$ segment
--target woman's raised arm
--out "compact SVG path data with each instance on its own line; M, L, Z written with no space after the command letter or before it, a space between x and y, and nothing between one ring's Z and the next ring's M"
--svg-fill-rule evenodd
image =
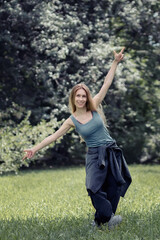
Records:
M98 107L102 102L113 80L116 70L118 63L123 59L124 55L123 53L125 48L121 48L123 49L118 53L117 54L114 50L114 60L108 73L105 78L104 82L98 94L97 93L93 99L95 105L98 109Z
M30 149L27 149L23 151L27 153L26 154L23 158L23 160L27 158L32 158L35 154L38 151L48 145L55 141L60 137L64 135L72 126L73 128L73 124L70 118L68 118L57 131L53 134L44 139L42 142Z

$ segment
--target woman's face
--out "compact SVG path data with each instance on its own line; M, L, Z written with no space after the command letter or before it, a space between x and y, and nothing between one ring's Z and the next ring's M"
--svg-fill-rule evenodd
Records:
M87 95L85 90L84 89L80 89L76 91L75 98L75 104L76 108L84 108L86 105L87 99Z

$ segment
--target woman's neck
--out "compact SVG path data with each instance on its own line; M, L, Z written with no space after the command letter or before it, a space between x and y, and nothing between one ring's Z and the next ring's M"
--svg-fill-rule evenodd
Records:
M87 111L86 107L81 109L79 108L78 107L74 113L77 117L78 116L85 114Z

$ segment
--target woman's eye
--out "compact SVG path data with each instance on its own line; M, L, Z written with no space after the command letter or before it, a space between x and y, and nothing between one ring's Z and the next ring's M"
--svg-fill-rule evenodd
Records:
M76 97L80 97L85 98L87 97L84 95L80 96L82 95L76 95Z

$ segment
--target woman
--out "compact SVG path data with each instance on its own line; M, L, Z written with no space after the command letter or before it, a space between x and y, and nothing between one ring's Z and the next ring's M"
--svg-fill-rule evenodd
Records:
M26 154L23 159L33 157L36 152L53 142L66 133L70 128L74 127L84 140L88 148L86 160L86 187L93 205L96 210L94 223L99 226L107 222L110 229L122 221L121 215L114 215L116 211L120 196L124 196L127 189L131 182L131 177L121 149L117 147L114 139L109 134L101 117L97 111L105 96L113 80L118 63L123 59L124 48L118 53L114 52L114 60L101 88L98 94L93 99L91 96L88 87L83 84L78 84L74 86L71 92L69 101L72 110L72 114L55 133L45 139L39 144L30 149L24 150Z

